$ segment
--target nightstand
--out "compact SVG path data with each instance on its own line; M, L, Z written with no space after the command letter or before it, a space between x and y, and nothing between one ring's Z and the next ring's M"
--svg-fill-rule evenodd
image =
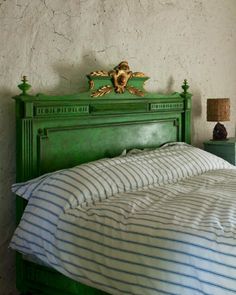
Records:
M230 138L227 140L219 140L221 141L214 140L210 140L206 142L204 142L204 150L211 153L216 155L222 158L230 163L234 165L236 165L236 138Z

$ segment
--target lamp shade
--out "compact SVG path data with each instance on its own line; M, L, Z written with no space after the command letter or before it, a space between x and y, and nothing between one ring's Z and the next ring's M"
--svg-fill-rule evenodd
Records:
M230 99L228 98L216 98L212 99L207 99L207 121L212 121L216 122L223 121L229 121L230 119Z

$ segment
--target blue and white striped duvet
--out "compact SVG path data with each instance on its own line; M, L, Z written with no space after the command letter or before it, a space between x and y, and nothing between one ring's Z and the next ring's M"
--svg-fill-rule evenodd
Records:
M24 214L11 242L11 247L21 252L37 256L40 260L73 279L106 291L112 294L179 294L184 295L205 294L219 295L236 294L236 168L223 160L194 147L182 144L165 147L157 150L144 152L140 154L101 160L69 169L59 171L29 182L13 185L13 191L29 200Z

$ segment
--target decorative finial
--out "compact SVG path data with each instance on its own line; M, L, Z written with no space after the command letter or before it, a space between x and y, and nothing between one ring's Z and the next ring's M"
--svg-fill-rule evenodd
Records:
M189 87L187 80L186 78L184 81L184 85L183 83L182 88L184 90L183 94L187 94L187 91Z
M21 91L22 89L22 94L24 95L28 95L27 94L26 92L31 88L31 85L26 82L28 81L26 76L23 76L22 80L20 80L24 83L18 85L18 87Z

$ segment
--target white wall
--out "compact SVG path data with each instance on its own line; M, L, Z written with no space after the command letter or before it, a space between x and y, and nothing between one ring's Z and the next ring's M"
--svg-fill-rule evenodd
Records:
M231 121L226 124L230 137L235 135L236 85L236 0L123 0L117 1L103 0L0 0L0 152L0 295L14 294L14 263L12 251L6 249L14 227L14 198L8 189L15 176L15 147L14 104L10 97L18 93L17 86L23 73L27 75L32 86L32 93L73 93L84 89L88 83L84 75L94 70L105 69L110 70L122 60L128 60L133 71L142 71L152 77L145 87L152 91L181 91L180 87L184 78L188 78L193 96L193 143L201 146L204 140L210 138L214 123L206 123L205 106L207 97L230 97L232 106Z

